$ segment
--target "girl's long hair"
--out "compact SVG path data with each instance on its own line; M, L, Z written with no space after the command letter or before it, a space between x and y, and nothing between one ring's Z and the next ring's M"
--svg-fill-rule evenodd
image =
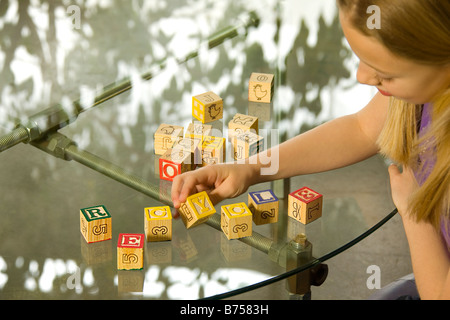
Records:
M446 222L450 219L449 203L450 199L450 90L448 85L429 103L433 103L431 124L423 137L418 137L418 124L421 117L422 106L411 104L395 98L391 98L386 122L377 142L381 153L399 164L413 167L418 173L426 171L420 167L426 164L418 162L419 155L427 150L433 150L436 161L433 169L426 180L411 197L409 203L409 213L418 221L424 221L432 223L438 231L443 217ZM353 26L365 35L373 37L379 41L397 56L422 64L446 67L450 66L450 1L434 0L338 0L338 5L340 9L349 14ZM367 8L372 5L377 5L380 11L380 29L368 28L367 23L368 16Z

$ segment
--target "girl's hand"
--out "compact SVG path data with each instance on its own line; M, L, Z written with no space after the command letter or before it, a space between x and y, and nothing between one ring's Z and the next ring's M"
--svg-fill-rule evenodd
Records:
M231 164L219 164L209 165L205 167L176 176L173 181L171 195L174 207L178 209L188 196L205 190L209 195L210 199L214 205L227 198L233 198L245 192L251 184L253 173L251 166L244 164Z
M402 173L395 164L391 164L388 169L390 177L391 190L392 196L393 201L402 217L405 217L405 215L408 211L409 198L418 188L418 184L416 180L413 172L410 167L404 166Z

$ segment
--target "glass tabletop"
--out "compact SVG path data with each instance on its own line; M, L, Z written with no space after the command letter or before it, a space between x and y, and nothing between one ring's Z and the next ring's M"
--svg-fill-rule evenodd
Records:
M159 178L159 156L155 154L154 134L161 123L187 127L192 121L192 97L211 90L223 99L223 118L210 123L215 133L227 137L229 122L236 113L258 117L259 130L268 148L331 119L353 112L364 106L375 92L355 82L357 62L341 33L334 0L238 1L119 1L91 1L81 4L68 1L26 1L10 0L0 2L0 143L2 203L0 214L0 299L182 299L225 298L288 278L286 290L295 294L307 294L295 275L311 269L322 271L315 281L326 280L326 270L322 263L370 234L394 214L387 177L372 172L386 172L383 159L377 156L347 168L251 186L248 192L272 189L281 201L277 223L254 225L252 236L230 241L220 229L220 210L222 205L247 201L248 193L216 205L217 213L204 223L187 230L181 219L173 219L171 241L145 242L143 270L117 270L117 241L121 233L144 233L144 208L170 204L171 182ZM305 225L287 216L287 193L306 186L323 194L323 217ZM112 240L87 244L80 231L80 209L103 204L112 216ZM274 94L271 103L248 102L248 82L252 72L274 74ZM233 161L231 142L226 140L226 161ZM298 235L306 235L306 245L299 244ZM368 179L361 172L372 173Z

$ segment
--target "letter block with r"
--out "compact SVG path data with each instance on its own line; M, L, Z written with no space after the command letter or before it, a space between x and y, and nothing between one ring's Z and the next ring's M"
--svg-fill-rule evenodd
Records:
M112 238L112 219L110 214L107 210L105 206L101 205L80 209L80 230L83 236L87 243L99 242L100 241L108 240Z

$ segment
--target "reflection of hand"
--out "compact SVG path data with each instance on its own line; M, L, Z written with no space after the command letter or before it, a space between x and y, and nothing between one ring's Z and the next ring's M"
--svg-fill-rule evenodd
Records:
M187 172L177 176L173 180L171 197L175 208L179 208L181 203L185 202L187 197L192 194L204 191L208 193L213 204L216 204L227 198L234 198L246 191L250 185L252 173L248 165L243 164L214 164L192 171Z
M403 171L401 173L396 165L393 164L388 167L390 178L391 189L392 197L393 201L397 208L400 214L404 217L404 215L407 211L410 197L418 188L418 184L416 180L413 172L411 168L406 166L403 167Z

